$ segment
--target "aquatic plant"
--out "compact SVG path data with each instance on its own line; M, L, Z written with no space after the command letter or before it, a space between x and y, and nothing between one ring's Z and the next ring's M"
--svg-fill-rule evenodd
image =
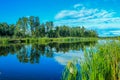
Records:
M104 44L100 44L93 48L94 47L92 47L88 49L85 48L84 52L84 56L83 60L81 60L79 64L80 66L80 70L76 68L78 67L75 67L74 63L70 63L73 65L74 65L75 69L74 67L75 71L77 69L78 73L77 75L73 76L75 78L73 79L72 78L68 79L67 77L72 75L73 74L68 75L66 78L63 79L65 80L120 80L120 43L118 42L112 41L114 42L108 42ZM66 71L62 72L65 73L65 72ZM70 74L70 71L69 72Z
M76 80L76 77L78 73L76 72L78 72L76 67L75 64L71 63L73 62L68 62L67 66L66 66L64 71L62 75L62 80Z

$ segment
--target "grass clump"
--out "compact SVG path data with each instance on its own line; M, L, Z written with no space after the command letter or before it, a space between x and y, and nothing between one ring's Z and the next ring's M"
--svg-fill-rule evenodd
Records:
M94 48L92 47L89 49L85 49L84 53L84 57L83 60L81 60L79 64L80 66L80 70L77 69L78 73L75 77L74 80L120 80L120 43L118 42L109 42L107 43L98 45L95 47ZM68 80L72 80L72 79L68 79Z
M64 71L62 75L62 80L76 80L77 78L77 73L78 75L77 71L77 67L75 66L76 65L71 62L68 62L67 66L66 66Z

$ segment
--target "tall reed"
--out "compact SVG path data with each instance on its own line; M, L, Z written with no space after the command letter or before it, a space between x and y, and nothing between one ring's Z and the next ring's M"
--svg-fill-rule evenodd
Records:
M77 67L75 68L72 69L74 70L72 71L76 70L76 68L77 68L77 73L76 76L72 76L74 77L74 80L120 80L120 42L107 42L107 43L99 45L95 46L97 47L91 47L90 49L86 49L86 47L84 51L84 56L83 60L81 60L79 64L80 66L80 71ZM65 79L65 76L63 80L73 80L72 78L70 79L66 79L67 77ZM70 71L68 76L73 75L72 73L71 75ZM73 62L72 64L75 66ZM64 72L63 72L64 74L66 73Z

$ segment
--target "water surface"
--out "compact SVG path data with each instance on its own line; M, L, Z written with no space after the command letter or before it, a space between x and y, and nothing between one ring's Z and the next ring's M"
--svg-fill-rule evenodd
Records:
M69 60L70 61L71 61L75 59L81 58L83 55L83 48L86 46L95 45L96 42L88 42L84 43L61 43L63 44L55 43L51 43L47 45L35 44L14 44L4 45L0 45L0 80L60 80L62 75L62 71L64 70L65 66Z

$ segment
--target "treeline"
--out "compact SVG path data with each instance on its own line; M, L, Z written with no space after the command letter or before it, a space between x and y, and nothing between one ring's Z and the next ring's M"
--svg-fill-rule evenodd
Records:
M6 23L0 23L0 36L3 37L15 37L19 38L34 37L48 37L52 38L65 37L98 37L97 33L95 32L97 31L92 30L88 30L83 27L77 26L79 27L73 27L64 25L62 26L54 26L53 22L51 21L44 23L40 23L39 17L29 16L31 17L25 17L19 18L19 19L16 24L12 24L10 25Z

